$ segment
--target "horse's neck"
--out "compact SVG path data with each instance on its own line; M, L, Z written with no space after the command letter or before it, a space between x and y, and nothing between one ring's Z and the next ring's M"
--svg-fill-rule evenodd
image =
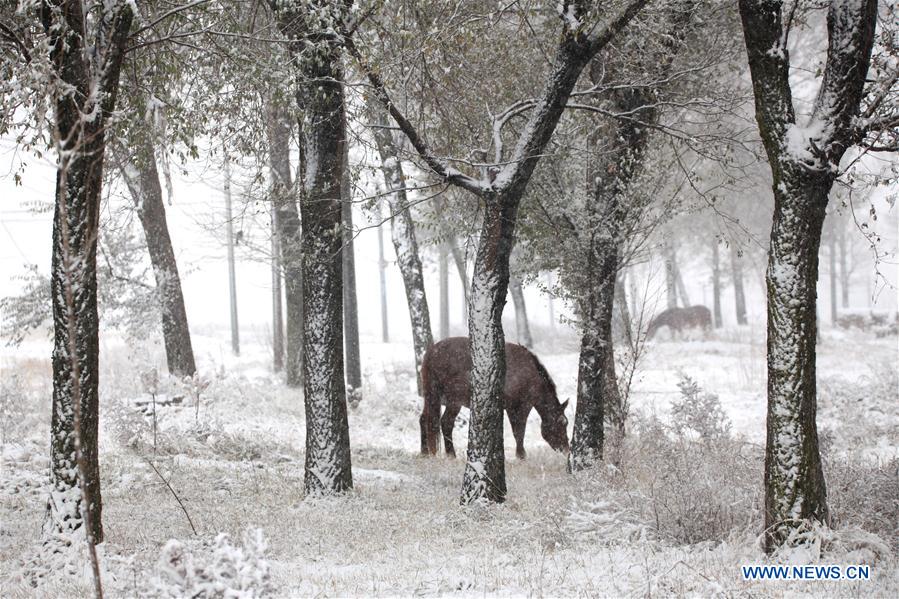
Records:
M549 389L544 385L540 392L534 405L534 408L542 419L544 419L550 415L550 411L552 407L553 396ZM555 403L558 403L557 399Z

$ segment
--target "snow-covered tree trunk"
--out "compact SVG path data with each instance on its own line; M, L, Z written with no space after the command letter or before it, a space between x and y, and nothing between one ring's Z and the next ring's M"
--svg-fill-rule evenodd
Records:
M743 325L747 324L747 317L742 258L738 249L734 243L730 243L730 250L732 281L734 289L736 321L738 325Z
M419 393L421 393L421 365L425 353L433 343L429 309L414 222L409 208L404 173L398 150L388 127L386 127L387 119L382 110L371 103L369 113L374 126L372 130L381 161L381 168L388 193L388 201L392 215L391 227L392 239L405 290L412 330L414 357Z
M346 6L320 0L309 5L279 2L277 15L280 29L289 40L297 89L297 113L302 115L302 151L305 167L301 200L303 294L303 369L306 423L305 490L307 496L326 495L343 492L353 487L343 355L342 192L347 134L342 64L337 40L327 34L344 21Z
M291 387L302 385L303 309L303 274L300 215L297 208L295 188L292 179L290 160L290 125L288 113L275 99L269 99L267 106L266 132L269 149L269 162L272 178L272 200L277 230L280 263L284 277L286 316L286 353L285 368L286 384Z
M505 356L505 339L502 323L502 316L509 279L509 263L513 242L513 234L518 203L487 196L484 208L484 217L472 280L469 313L469 343L472 362L469 433L467 461L463 478L461 501L465 504L481 501L501 502L505 500L506 490L503 431L503 392L506 371Z
M877 0L831 0L828 12L828 47L821 85L807 124L797 124L789 80L788 25L783 22L782 3L769 0L740 0L739 4L754 90L757 122L772 171L775 205L766 278L768 301L768 399L765 471L765 547L770 551L790 540L792 533L812 520L828 522L828 509L816 427L816 285L818 277L818 255L826 207L841 159L847 148L861 138L857 123L874 37L877 14Z
M344 347L346 362L346 370L347 392L350 405L355 407L362 400L362 372L360 348L355 264L354 241L352 182L349 167L349 143L344 146L344 166L342 184L343 247L342 252L344 328Z
M518 343L529 348L533 347L533 342L528 321L526 307L521 280L517 277L510 277L510 291L513 301L515 313L516 330Z
M46 540L71 540L71 534L79 529L86 532L93 557L93 544L103 540L102 505L98 452L98 382L99 334L97 304L96 260L107 123L116 103L121 65L134 15L128 2L108 2L94 15L103 31L101 58L93 62L88 56L95 39L88 39L83 3L75 1L47 2L42 11L43 27L50 40L50 57L58 82L54 94L54 136L58 151L51 273L51 296L54 329L52 418L50 432L50 493L43 535ZM100 576L93 558L96 581Z
M162 191L152 139L147 131L136 131L127 142L129 146L120 152L115 152L120 171L132 197L146 240L162 315L162 329L169 373L178 376L191 376L196 372L196 368L178 268L168 228Z
M577 401L569 462L570 471L575 472L592 467L603 458L604 426L606 407L612 409L619 404L617 382L613 374L610 382L608 372L614 373L614 354L612 338L612 325L615 285L618 263L618 244L610 238L600 239L598 234L591 235L586 271L588 279L586 296L583 301L582 334L578 366Z

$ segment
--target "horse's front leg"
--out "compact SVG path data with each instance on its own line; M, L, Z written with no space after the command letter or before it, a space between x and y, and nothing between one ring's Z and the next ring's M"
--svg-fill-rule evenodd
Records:
M509 419L510 423L516 443L516 457L519 459L526 459L526 452L524 448L524 440L527 418L527 416L522 417L518 414L513 415L512 411L509 414Z
M448 456L455 458L456 456L452 439L452 435L454 428L456 418L462 406L455 406L447 405L441 420L441 426L445 449Z

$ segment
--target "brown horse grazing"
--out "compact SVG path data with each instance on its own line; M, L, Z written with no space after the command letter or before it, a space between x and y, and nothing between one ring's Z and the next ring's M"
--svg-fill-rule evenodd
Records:
M686 328L700 328L707 333L712 327L711 313L707 307L700 305L695 305L687 308L670 308L655 316L650 323L647 330L647 339L651 339L660 328L667 326L673 335L679 333Z
M471 362L468 337L452 337L432 345L424 356L421 371L424 406L420 419L421 433L421 450L423 454L436 454L438 450L438 430L442 429L446 453L455 458L452 434L456 418L462 406L469 407ZM527 419L532 408L536 409L542 420L541 435L554 450L567 452L569 448L567 429L568 421L564 414L568 401L559 404L554 383L537 357L524 347L516 344L506 343L506 376L503 399L516 442L516 456L522 459L526 456L523 443ZM441 404L447 406L441 419L440 413Z

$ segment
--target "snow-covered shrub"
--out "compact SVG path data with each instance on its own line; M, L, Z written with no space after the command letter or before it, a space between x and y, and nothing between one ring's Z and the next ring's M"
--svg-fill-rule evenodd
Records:
M165 597L222 598L251 598L267 596L272 592L269 575L269 563L265 557L266 543L259 529L245 531L241 544L234 544L227 534L219 534L207 552L190 551L183 543L176 540L169 540L162 550L155 576L151 581L152 591L150 596Z
M680 399L672 402L671 415L672 425L675 431L679 434L690 432L695 433L701 439L707 441L713 441L728 437L731 429L731 423L722 408L718 395L703 391L697 382L682 372L678 386L681 395Z
M870 464L855 462L844 459L825 461L825 468L829 505L833 527L839 529L855 527L889 540L894 552L899 552L899 458L894 457L890 461Z
M822 376L818 389L818 419L831 434L824 455L836 455L862 447L869 447L872 439L899 439L899 420L895 417L897 392L899 388L899 372L890 360L873 360L869 365L869 373L850 380L840 376Z

